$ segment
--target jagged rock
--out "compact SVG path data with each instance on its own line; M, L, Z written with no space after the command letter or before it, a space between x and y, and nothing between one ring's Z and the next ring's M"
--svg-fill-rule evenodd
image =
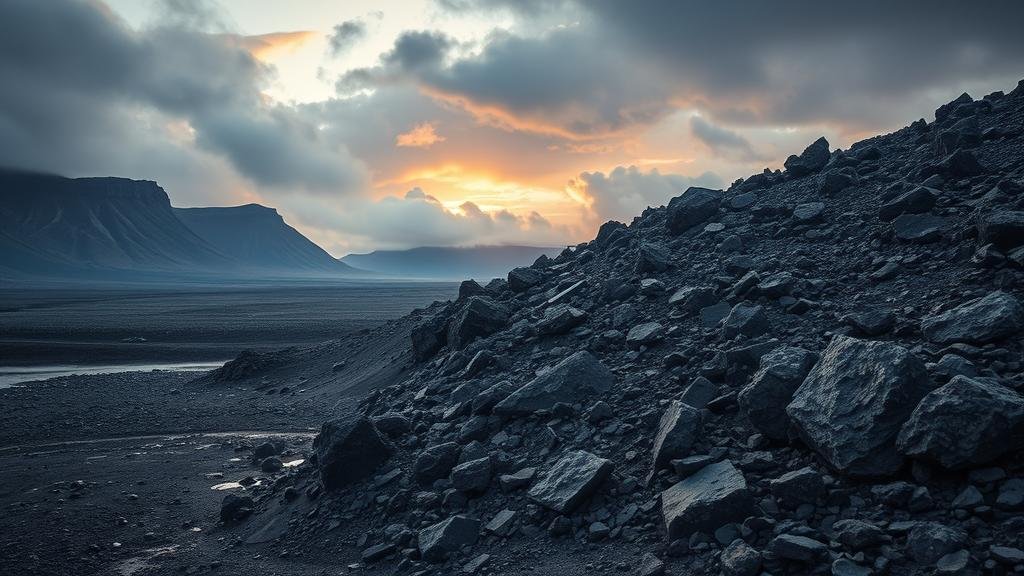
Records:
M990 555L998 562L1005 565L1012 566L1020 565L1024 564L1024 550L1017 548L1002 546L991 546L989 549Z
M457 551L464 546L475 544L479 536L480 526L480 521L460 514L421 530L418 536L418 546L424 560L435 563L444 561L450 554Z
M540 410L550 409L557 403L572 404L607 392L615 381L614 375L588 351L580 351L570 356L546 372L537 377L502 400L493 409L494 413L507 416L528 415Z
M842 171L830 172L826 174L820 186L819 193L824 196L835 195L852 185L855 181L855 173L844 170Z
M826 208L825 202L811 202L797 205L794 209L792 215L793 219L799 223L809 223L818 221Z
M514 527L517 516L517 512L506 508L495 515L493 519L484 526L485 532L501 536L505 536L511 533Z
M652 474L658 470L668 467L670 460L689 456L691 449L700 436L702 422L701 415L699 410L687 404L677 401L671 401L662 416L655 437L652 452Z
M978 218L978 224L979 240L984 244L992 244L1003 250L1011 250L1020 246L1024 245L1024 211L997 210L985 213Z
M741 539L735 539L723 550L720 557L720 564L722 576L757 576L761 570L762 561L761 554Z
M927 340L941 344L964 342L974 344L983 344L999 340L1017 333L1024 329L1024 308L1016 298L1006 292L996 291L985 296L968 302L945 312L924 318L921 324L922 332Z
M587 317L586 312L565 304L560 304L546 309L542 320L537 323L537 330L539 334L546 335L554 335L565 334L586 321Z
M373 417L372 421L377 430L390 438L396 438L401 436L408 432L412 427L408 418L402 414L393 412L383 414Z
M934 563L944 556L965 547L967 543L967 536L961 529L944 525L936 522L917 522L910 530L907 540L907 550L913 559L922 564L929 565Z
M536 474L536 468L532 467L525 467L511 474L504 474L499 477L499 482L503 491L510 492L528 486Z
M509 288L514 292L524 292L537 285L543 281L543 273L533 268L525 267L520 267L512 270L508 273L507 278Z
M733 307L724 320L722 328L722 336L726 339L731 339L741 334L750 338L762 335L768 331L769 327L768 319L762 307L758 305L753 306L741 303Z
M487 336L503 328L508 322L508 311L502 306L487 297L475 296L468 299L466 303L452 319L448 329L447 342L454 349L461 349L478 338Z
M789 472L769 482L769 486L772 493L780 502L789 507L794 508L801 504L808 503L814 503L824 490L824 483L820 474L809 466L801 469Z
M414 355L417 360L424 360L432 356L447 343L446 319L441 313L428 317L412 329L410 336Z
M638 566L637 575L640 576L664 576L666 571L664 562L649 552L646 552L641 558Z
M780 534L769 543L768 550L778 558L808 563L812 563L828 555L828 548L826 544L805 536L790 534Z
M612 471L613 465L611 461L581 450L566 453L556 462L543 478L535 483L528 492L530 499L547 508L563 514L571 513L583 502L592 496Z
M491 413L495 405L506 398L519 388L509 380L502 380L479 393L472 401L471 408L471 412L478 415Z
M280 454L283 450L284 446L282 443L277 443L268 441L261 444L256 447L253 452L253 461L259 461L266 458Z
M429 447L419 454L415 460L413 468L413 474L416 480L422 484L429 484L436 480L447 477L453 468L458 462L461 449L457 443L453 442L440 443Z
M662 340L664 336L664 328L659 322L648 322L633 327L628 332L626 338L627 345L631 347L638 348L641 346L650 346Z
M902 429L897 444L900 451L907 456L931 460L951 469L974 467L987 463L1020 446L1024 435L1024 399L1019 394L1000 385L981 379L975 380L956 375L950 382L931 392L922 399Z
M676 291L669 299L669 304L683 309L690 312L695 312L705 307L710 306L716 303L718 299L713 288L705 286L700 286L696 287L683 287Z
M757 293L767 298L777 299L791 294L796 286L796 280L793 275L787 272L779 272L760 280L756 287Z
M902 464L904 458L896 451L895 440L900 428L920 400L930 391L931 387L924 364L905 348L886 342L870 342L836 335L832 340L787 407L787 413L801 438L836 469L852 475L869 476L893 474Z
M882 308L873 308L845 316L843 320L862 334L868 336L876 336L884 334L890 331L893 327L895 323L895 315L889 310Z
M670 258L668 252L661 246L641 241L638 251L635 269L635 273L656 272L663 271L668 268Z
M702 377L697 377L689 384L680 397L681 401L699 410L703 408L715 398L718 396L718 389L716 385L706 378Z
M783 163L787 173L794 177L800 177L820 171L827 164L830 157L829 142L823 137L821 137L806 148L799 156L792 155Z
M222 500L220 511L220 520L226 524L234 522L243 519L251 514L254 506L254 500L249 496L240 496L229 493Z
M984 504L984 496L974 485L968 485L953 501L950 506L955 509L973 509Z
M741 409L753 426L764 435L775 440L784 440L788 437L789 420L786 409L794 394L818 359L818 354L800 348L784 346L772 351L762 357L759 369L744 388L740 392L737 399Z
M836 536L836 540L849 549L857 551L876 546L884 542L886 537L882 529L873 524L855 519L843 519L834 523L832 528Z
M486 491L491 479L492 473L492 465L490 457L485 457L460 464L451 469L451 475L452 487L463 492L477 493Z
M718 213L722 197L721 191L697 187L691 187L681 195L672 199L667 206L666 220L669 231L678 234L706 221Z
M672 486L661 493L662 512L665 524L665 531L670 541L688 536L697 531L712 532L727 523L742 520L753 512L753 502L742 473L729 461L725 460L707 466L698 472Z
M369 477L383 463L393 454L394 449L389 442L382 437L372 422L366 417L351 419L338 419L325 422L313 442L319 474L324 487L330 490L341 488Z
M370 547L362 551L361 558L364 562L370 563L379 561L389 556L395 552L398 548L392 543L382 543Z
M984 168L980 163L972 152L962 149L958 149L938 163L933 165L924 167L920 171L920 175L923 179L936 174L947 178L962 178L975 176L984 173Z
M936 195L926 187L920 186L910 191L903 194L881 206L879 210L879 218L885 221L891 221L903 214L917 214L929 212L934 207L936 200Z
M870 568L858 564L847 558L838 558L831 565L831 576L872 576L873 572Z
M896 238L904 241L923 244L935 242L941 239L944 230L948 226L948 222L943 218L929 214L903 214L893 220L893 230Z
M475 280L469 279L461 282L459 287L458 298L462 299L483 294L487 291L477 282Z
M720 302L710 306L704 307L699 310L701 323L705 328L713 328L722 322L729 314L733 308L726 302Z

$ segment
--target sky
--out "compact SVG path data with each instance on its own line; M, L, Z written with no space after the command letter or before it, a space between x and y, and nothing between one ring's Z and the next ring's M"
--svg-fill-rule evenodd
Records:
M2 0L0 12L0 165L77 176L118 176L158 181L176 206L227 206L255 202L276 208L291 224L336 256L379 249L496 244L564 245L588 240L605 220L629 221L647 206L660 206L692 185L720 187L766 168L779 168L785 158L824 134L835 148L907 125L965 91L978 98L994 90L1011 90L1024 75L1024 2L920 0L837 3L815 1L553 0L219 0Z

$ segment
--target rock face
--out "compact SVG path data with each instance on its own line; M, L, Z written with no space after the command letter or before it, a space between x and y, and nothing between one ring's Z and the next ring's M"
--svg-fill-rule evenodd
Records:
M975 467L990 462L1007 452L1021 447L1024 439L1024 399L1019 394L1000 385L985 380L956 376L948 383L925 396L901 430L898 440L898 448L904 455L934 461L946 468L955 469Z
M775 440L784 440L788 437L789 418L785 411L794 394L818 359L818 354L800 348L784 346L770 352L761 358L760 368L738 395L738 401L742 411L758 431Z
M672 401L662 416L657 431L652 452L653 471L668 467L671 460L685 457L690 455L690 450L699 437L701 426L701 415L698 409L678 401Z
M394 450L390 443L384 439L370 420L364 417L356 419L328 421L322 425L321 430L314 440L313 447L317 457L317 463L321 480L328 490L338 489L369 477L377 468L391 456Z
M924 335L929 341L941 344L964 342L974 344L983 344L996 341L1015 334L1024 329L1024 308L1016 298L1006 292L996 291L947 311L922 320L921 328Z
M827 164L830 157L829 142L823 137L821 137L806 148L799 156L793 155L788 158L784 164L786 171L794 177L800 177L820 171Z
M691 187L681 195L672 199L667 208L667 225L670 232L678 234L706 221L718 213L722 197L721 191L697 187Z
M920 401L930 390L931 386L923 363L906 349L888 342L872 342L837 336L832 340L787 407L787 412L800 437L836 469L847 474L862 476L876 476L894 473L902 464L904 458L896 451L895 440L900 428Z
M461 310L452 318L447 335L447 342L453 349L461 349L478 338L492 334L505 326L508 321L508 313L506 309L489 298L478 296L470 297Z
M421 530L418 536L418 547L423 558L429 562L441 562L450 554L459 550L462 546L475 544L479 536L480 526L480 521L460 514Z
M753 502L742 473L729 461L722 461L708 466L674 485L661 493L662 512L669 540L684 538L695 532L701 531L710 533L727 523L740 521L753 512Z
M537 411L550 409L557 403L573 403L601 395L610 389L615 380L614 375L589 352L581 351L570 356L555 366L549 371L539 376L514 392L494 406L493 411L497 414L511 416L532 414Z
M541 480L537 481L528 492L530 499L547 508L563 514L571 512L596 491L612 471L613 467L612 462L585 451L573 451L562 456Z

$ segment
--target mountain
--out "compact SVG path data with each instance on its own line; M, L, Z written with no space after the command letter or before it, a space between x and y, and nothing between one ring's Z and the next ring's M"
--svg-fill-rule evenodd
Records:
M55 175L0 169L0 274L5 279L165 280L176 278L248 278L261 275L345 274L353 272L286 224L274 210L254 205L231 208L174 209L165 191L154 182L112 177L72 179Z
M354 272L351 267L335 258L286 223L275 209L256 204L232 207L174 208L173 212L190 230L219 252L247 266L260 269L325 273Z
M509 269L531 264L541 255L555 257L563 248L524 246L477 246L473 247L423 247L394 251L382 250L364 254L351 254L341 258L343 262L361 270L420 278L443 279L462 279L466 278L487 279L504 276Z

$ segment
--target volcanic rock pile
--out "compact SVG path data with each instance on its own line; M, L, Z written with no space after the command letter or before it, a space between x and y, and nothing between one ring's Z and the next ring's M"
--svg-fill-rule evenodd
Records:
M629 542L642 556L639 562L593 569L641 574L830 574L838 575L1010 573L1024 571L1024 397L1024 307L1024 81L1009 94L995 93L977 101L966 94L936 110L935 118L834 151L821 138L778 170L756 174L721 191L692 187L664 207L647 209L629 225L608 221L593 239L488 284L464 281L458 299L422 310L411 343L418 362L410 378L366 396L361 421L325 423L308 465L287 473L256 501L279 499L286 486L301 487L315 510L300 522L312 531L356 519L366 521L363 561L402 574L515 573L523 567L499 563L503 548L517 541L569 546L589 542Z

